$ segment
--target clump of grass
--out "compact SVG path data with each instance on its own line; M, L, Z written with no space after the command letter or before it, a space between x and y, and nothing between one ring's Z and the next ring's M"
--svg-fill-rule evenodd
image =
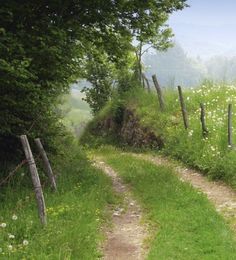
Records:
M1 190L0 227L0 259L96 259L100 254L98 247L102 237L100 229L106 218L105 208L108 204L115 203L116 199L112 191L110 180L100 171L91 166L89 161L83 156L81 151L75 146L71 145L66 157L62 160L58 159L54 159L54 170L59 174L58 179L58 192L54 194L46 188L44 188L48 220L48 226L42 229L39 223L34 195L26 175L28 175L26 168L22 173L19 173L18 180Z
M113 167L130 186L134 194L141 204L144 209L148 221L151 222L157 229L152 231L154 234L150 247L148 259L234 259L236 254L236 242L228 226L203 194L195 190L189 185L180 181L170 168L162 166L157 166L151 163L120 152L114 149L106 148L99 151L103 156L105 161Z

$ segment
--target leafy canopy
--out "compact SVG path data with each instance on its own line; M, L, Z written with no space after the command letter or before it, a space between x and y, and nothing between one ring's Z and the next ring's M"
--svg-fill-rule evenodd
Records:
M163 36L161 27L171 12L185 8L185 0L151 0L147 1L129 0L48 0L10 0L6 1L0 0L0 90L1 98L0 107L1 113L0 122L1 126L0 133L0 161L11 161L22 156L18 136L26 133L30 138L41 137L50 151L54 151L57 146L56 140L63 135L63 130L59 120L58 104L60 95L68 91L70 83L84 74L85 62L95 60L94 49L106 57L107 61L114 63L118 67L123 67L119 61L123 61L132 48L132 40L134 36L140 37L146 41L150 41L158 33ZM142 35L136 35L141 31Z

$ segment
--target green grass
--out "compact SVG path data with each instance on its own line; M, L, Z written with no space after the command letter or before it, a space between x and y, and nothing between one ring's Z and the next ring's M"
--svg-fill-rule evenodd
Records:
M58 191L55 195L45 187L45 199L47 208L48 224L46 228L42 228L39 222L34 194L31 187L31 183L28 177L27 168L18 173L13 183L1 190L0 201L1 206L0 211L0 223L6 223L6 228L0 227L0 259L88 259L96 259L100 254L99 249L99 245L103 237L101 231L101 227L107 220L106 206L116 202L116 197L113 193L110 179L104 175L101 171L94 168L90 164L79 149L71 145L70 150L66 152L62 158L54 161L54 169L59 174L58 179ZM23 245L24 240L28 240L28 245ZM17 220L12 219L13 214L17 216ZM9 234L14 235L14 238L9 238ZM12 251L8 246L12 245Z
M123 179L131 188L133 193L144 209L147 221L151 222L154 235L150 245L150 252L147 259L235 259L236 251L236 242L228 226L203 194L195 190L189 185L180 181L169 167L157 166L149 162L139 159L137 159L132 156L110 148L106 148L94 153L102 155L104 160L116 170Z
M115 97L101 112L93 121L92 125L95 130L94 123L107 117L115 117L120 107L125 107L133 111L139 120L141 127L147 128L163 139L164 145L162 151L165 155L169 155L182 161L192 167L199 169L213 179L222 180L236 189L236 153L235 149L236 145L236 93L236 86L217 85L206 81L205 85L195 89L183 89L183 92L189 119L189 129L186 131L183 124L182 114L180 108L177 89L173 90L164 89L163 92L165 103L165 111L161 113L156 92L148 93L140 88L132 89L122 97ZM229 103L233 104L233 142L235 145L234 150L227 146L227 108ZM209 134L204 140L202 133L200 119L200 102L205 103L206 115L206 122ZM113 136L114 143L118 138Z
M136 92L132 97L128 97L127 101L127 106L135 110L136 114L140 119L141 125L149 128L162 137L165 144L163 153L170 155L181 160L190 165L199 169L208 174L209 177L222 180L236 188L236 151L229 148L227 144L227 108L229 103L236 104L235 86L223 86L207 84L200 88L190 90L184 89L183 91L189 118L189 128L186 132L183 125L177 91L168 91L164 92L166 107L165 112L161 113L158 105L157 98L155 93L148 94L141 90ZM200 120L200 112L199 105L201 101L205 104L206 112L206 121L209 134L205 140L202 136ZM236 144L236 119L233 115L233 140Z

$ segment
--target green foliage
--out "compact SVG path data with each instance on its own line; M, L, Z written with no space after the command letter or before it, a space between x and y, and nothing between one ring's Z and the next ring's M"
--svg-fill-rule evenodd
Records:
M116 86L118 94L122 96L123 95L127 92L136 87L140 86L140 81L138 80L137 69L137 64L136 59L132 52L128 52L126 57L125 59L117 69L117 82Z
M58 104L58 96L68 90L68 83L71 82L77 62L72 60L77 52L64 25L60 27L57 20L51 17L54 10L49 9L54 7L42 2L40 3L29 1L25 1L21 4L14 1L3 2L0 9L1 15L1 24L3 32L0 38L0 72L1 76L0 80L1 98L0 107L2 115L0 119L1 128L0 135L0 160L3 161L15 159L19 160L20 143L18 139L19 134L27 134L31 138L38 137L42 137L50 150L53 152L56 146L54 143L57 136L61 135L63 128L58 121L58 114L56 108Z
M90 106L94 114L98 113L110 98L112 93L112 84L114 77L114 65L110 62L105 54L96 53L95 55L89 57L86 63L85 73L84 77L91 83L92 87L86 87L81 91L86 93L86 97L84 99Z
M236 253L236 242L232 233L229 227L203 194L195 190L188 184L180 181L171 168L164 166L157 166L140 158L135 158L131 155L109 147L105 147L95 152L102 156L105 161L110 164L129 186L140 203L145 210L144 213L145 218L151 226L150 249L147 259L233 259Z
M31 140L36 137L41 137L50 152L55 152L57 146L56 137L62 136L64 131L59 119L58 98L67 92L71 83L84 74L86 60L89 60L89 68L93 73L87 76L98 89L89 91L88 101L92 104L95 113L108 100L111 92L110 88L112 73L106 70L103 62L96 72L96 64L91 62L100 62L98 53L104 56L108 62L121 65L120 60L124 61L132 46L132 38L137 30L142 30L146 37L157 34L153 29L153 23L157 25L163 22L163 18L173 11L182 9L185 5L186 0L166 1L142 1L138 0L130 1L115 1L111 0L93 1L29 1L31 0L21 1L2 1L0 8L0 90L1 98L0 107L1 113L0 122L1 126L0 135L0 156L1 166L3 161L18 162L22 155L18 135L27 134ZM94 99L99 96L98 100Z
M18 178L1 190L0 199L1 203L0 216L0 224L6 223L6 228L0 227L0 259L96 259L102 254L99 251L99 245L103 237L101 230L101 226L106 220L107 215L105 211L107 204L111 204L116 203L117 199L113 194L111 182L101 171L94 168L83 155L83 151L78 149L78 144L67 143L70 145L70 152L63 150L67 156L50 158L53 162L53 169L58 175L58 192L53 194L48 188L44 188L45 199L47 210L48 226L42 230L37 214L37 208L34 193L28 184L27 168L18 173ZM14 194L11 190L14 183ZM17 219L12 219L13 216L17 216Z
M160 50L167 49L170 45L170 39L172 35L170 28L165 24L170 13L176 10L180 10L187 6L184 1L174 1L168 2L151 0L153 1L134 1L130 2L122 1L119 4L118 9L122 10L122 15L125 20L123 22L128 26L125 28L124 24L119 27L120 35L116 33L112 36L119 40L119 59L114 59L108 60L108 57L96 46L91 48L89 53L87 54L85 64L85 72L84 77L92 84L91 88L85 88L83 92L86 92L86 100L90 105L94 114L98 113L112 95L112 86L118 89L118 92L127 91L133 86L141 83L138 80L140 76L139 70L141 65L136 63L137 62L131 53L134 53L136 48L133 47L131 43L133 38L140 41L142 44L152 44L155 48ZM114 32L112 28L108 28L109 33ZM141 63L142 48L141 46L140 61ZM108 46L113 48L113 45Z

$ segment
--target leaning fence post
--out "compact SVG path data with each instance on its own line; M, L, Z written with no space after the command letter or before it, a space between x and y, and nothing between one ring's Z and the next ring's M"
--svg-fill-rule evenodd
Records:
M25 155L26 159L28 163L29 169L30 171L33 184L36 197L36 198L40 220L43 225L45 225L47 224L46 213L46 209L43 192L42 189L38 173L34 158L26 135L21 135L20 138Z
M208 135L208 131L206 126L205 115L205 108L203 103L200 103L201 114L200 117L202 128L202 133L204 138Z
M144 80L145 80L147 86L148 92L151 92L149 81L145 75L144 72L142 75Z
M232 138L232 104L229 104L228 107L228 145L231 149L233 145Z
M44 167L47 173L50 183L51 186L54 191L56 191L57 190L55 178L50 164L49 160L42 144L39 138L37 138L34 140L41 157L43 161Z
M184 125L185 129L188 129L189 126L187 112L186 107L185 105L183 96L181 86L178 86L179 98L180 103L181 107L181 109L183 117Z
M155 87L157 92L159 101L160 107L163 112L164 109L164 101L161 88L157 80L157 78L155 74L152 76L152 77L154 84Z

